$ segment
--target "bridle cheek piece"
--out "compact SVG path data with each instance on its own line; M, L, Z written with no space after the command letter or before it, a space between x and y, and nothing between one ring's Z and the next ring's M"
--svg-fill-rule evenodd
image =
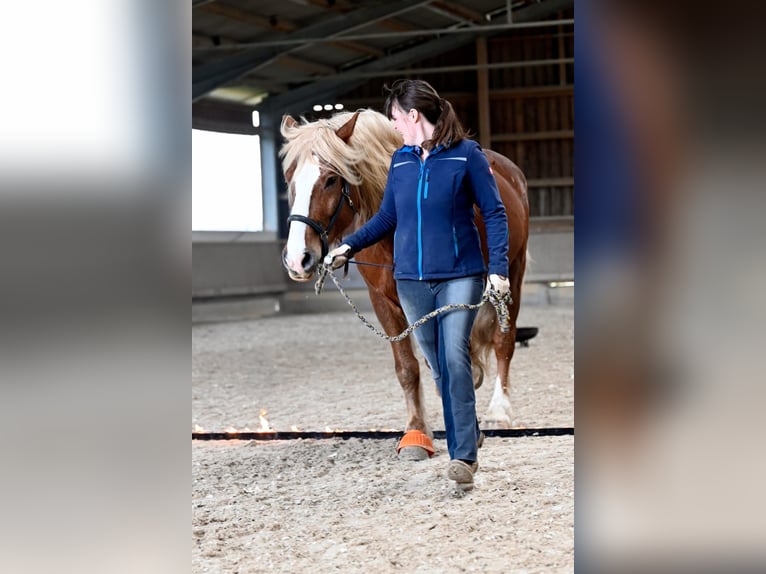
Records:
M287 218L288 227L292 221L302 222L312 228L320 237L322 244L322 252L321 257L323 260L329 251L328 237L346 202L353 212L356 213L356 209L350 196L350 191L347 183L344 179L340 198L335 210L326 228L319 222L302 215L292 214Z

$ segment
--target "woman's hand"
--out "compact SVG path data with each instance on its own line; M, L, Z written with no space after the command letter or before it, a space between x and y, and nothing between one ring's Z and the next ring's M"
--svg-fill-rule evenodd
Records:
M333 269L337 269L345 265L348 260L351 256L351 247L346 244L342 244L331 251L324 257L324 265Z
M509 280L505 277L495 274L490 274L487 284L486 291L492 289L499 293L501 296L506 294L510 288Z

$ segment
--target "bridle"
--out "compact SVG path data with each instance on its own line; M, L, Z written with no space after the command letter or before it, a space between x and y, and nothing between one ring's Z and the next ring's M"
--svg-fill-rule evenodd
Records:
M342 187L341 196L334 212L326 228L319 222L302 215L296 214L291 214L287 219L288 226L293 221L299 221L311 227L320 237L322 244L322 251L321 258L323 259L329 250L328 240L328 236L340 214L346 202L351 209L356 215L356 210L350 195L350 190L347 182L344 178Z

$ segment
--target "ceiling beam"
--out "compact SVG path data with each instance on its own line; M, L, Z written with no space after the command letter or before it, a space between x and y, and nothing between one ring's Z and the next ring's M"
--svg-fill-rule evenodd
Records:
M346 0L336 0L332 2L328 2L328 0L299 0L299 3L317 6L325 10L340 13L346 13L360 7L358 4L352 4ZM418 28L414 25L397 19L392 17L377 22L378 26L394 31L410 31ZM380 0L371 0L367 3L372 3Z
M259 28L277 30L284 32L291 32L297 29L298 25L291 21L274 17L268 18L252 12L243 10L233 6L222 4L217 2L205 5L200 8L201 11L219 15L241 23L248 24Z
M436 0L431 3L432 8L433 7L448 13L462 21L469 21L475 24L486 24L487 21L482 13L460 5L447 1Z
M385 55L385 51L363 43L352 41L335 41L331 43L340 48L355 52L362 53L376 57L381 57Z
M257 90L265 90L270 94L287 92L290 89L288 84L277 79L255 75L245 75L238 80L237 85L253 88ZM203 99L199 101L205 101Z
M398 69L388 68L384 70L366 71L360 71L358 67L344 73L344 77L366 79L393 76L418 76L430 74L445 74L472 71L499 70L574 64L574 58L550 58L548 59L512 61L480 64L444 65L414 68L410 67ZM305 76L292 79L296 82L312 82L318 79L313 76Z
M266 113L278 114L291 113L300 113L315 103L330 101L362 84L367 80L353 75L362 73L379 72L409 65L441 54L472 42L481 35L485 35L481 30L468 33L445 36L331 76L320 78L315 81L280 95L268 98L256 107ZM520 23L542 20L562 9L570 8L575 0L546 0L518 10L514 13L514 23ZM486 35L494 35L491 31Z
M254 47L220 60L194 67L192 74L192 98L195 100L237 78L245 73L270 62L277 56L306 46L306 44L289 47ZM413 9L428 3L428 1L413 2L406 0L400 0L396 2L378 3L344 14L340 14L294 32L289 35L293 39L336 36L372 23ZM272 38L282 38L283 34L270 34Z
M238 41L228 37L215 35L211 36L192 32L192 47L213 47L221 45L228 45L234 47L238 42Z
M331 66L317 62L287 54L283 54L278 57L277 62L284 65L311 73L327 75L336 73L337 70Z
M480 26L472 25L465 26L455 25L445 28L423 28L389 33L381 32L364 32L356 34L349 34L341 37L345 40L397 39L404 38L424 38L430 36L458 35L479 32L483 34L505 32L510 33L521 29L561 27L567 25L574 25L574 18L559 20L547 20L521 21L513 23L489 24ZM235 47L219 46L214 48L202 49L203 52L229 52L234 48L241 50L246 48L288 46L300 46L296 50L322 43L334 43L338 41L333 37L314 37L316 38L296 39L290 38L274 40L262 40L254 42L239 42Z

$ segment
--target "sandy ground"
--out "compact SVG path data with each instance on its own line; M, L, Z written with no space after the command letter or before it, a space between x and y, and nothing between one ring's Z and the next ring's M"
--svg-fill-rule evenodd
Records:
M444 440L435 440L435 457L421 462L399 461L395 453L396 440L192 441L192 572L236 573L273 572L572 572L574 557L574 438L566 437L487 438L481 451L475 489L467 494L456 490L445 475L448 459ZM404 402L395 374L389 345L370 332L350 312L281 316L231 323L197 325L192 328L193 364L192 426L209 430L259 428L259 414L265 410L271 427L278 430L375 429L402 429L405 417ZM522 307L519 326L537 326L541 331L528 348L518 347L512 365L514 426L538 427L573 426L573 309L567 306ZM433 428L442 429L439 399L425 370L426 403ZM477 393L480 416L490 400L492 385L486 383Z

